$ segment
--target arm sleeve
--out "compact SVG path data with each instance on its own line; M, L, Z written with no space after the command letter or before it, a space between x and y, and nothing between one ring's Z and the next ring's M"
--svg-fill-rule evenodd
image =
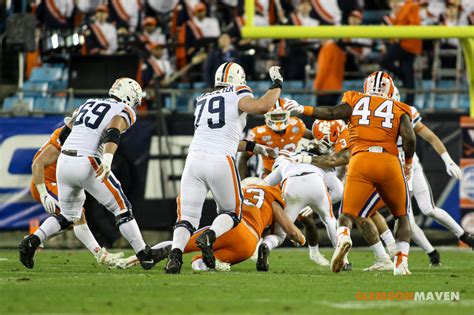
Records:
M135 123L136 119L136 115L135 111L130 107L131 106L125 105L121 112L118 115L122 117L127 121L129 128Z
M253 99L253 92L249 87L245 85L240 85L242 86L237 86L235 92L236 90L237 99L239 100L244 97L247 96L251 96Z

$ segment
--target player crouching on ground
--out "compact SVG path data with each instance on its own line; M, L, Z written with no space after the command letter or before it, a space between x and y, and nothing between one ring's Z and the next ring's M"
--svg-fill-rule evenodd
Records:
M379 70L371 74L364 82L364 93L350 91L345 93L340 105L333 107L318 106L318 107L303 106L294 101L287 109L297 113L304 114L320 119L330 120L343 119L349 122L350 139L352 147L341 207L342 213L338 219L337 244L331 263L332 272L339 272L344 265L344 261L352 246L350 231L354 221L361 220L372 235L378 235L377 229L371 220L367 219L366 203L376 188L382 199L398 222L395 234L397 241L397 252L394 259L394 275L409 275L408 264L409 245L411 233L407 213L410 209L410 199L405 175L408 181L412 173L412 165L416 142L416 138L411 121L411 110L408 105L391 99L394 91L393 81L389 75ZM400 134L403 148L406 157L404 166L400 163L398 156L397 139Z
M60 215L58 195L58 188L56 176L56 172L57 160L60 154L61 146L66 139L67 131L72 128L71 117L64 118L65 126L56 129L45 144L40 148L33 158L32 169L33 176L30 187L31 193L34 199L42 204L49 215ZM123 257L123 253L115 253L117 254L108 253L106 249L100 247L90 230L85 219L85 209L82 209L82 215L79 221L73 225L74 234L96 258L98 263L108 265L112 265L114 260ZM49 239L55 236L51 235Z
M305 245L305 239L303 235L287 216L283 210L285 203L282 198L279 188L270 186L262 180L257 178L246 178L242 183L243 196L242 219L241 223L234 228L217 238L213 246L216 263L216 270L226 271L230 270L229 265L240 263L250 258L255 251L260 238L262 238L265 230L272 225L279 228L291 238L291 240L301 245ZM205 227L195 232L188 242L184 250L184 253L196 252L201 250L197 245L196 240L210 227ZM128 268L139 263L135 255L124 259L117 260L117 268ZM192 269L204 271L210 270L204 262L201 255L193 257L192 264ZM171 248L171 240L157 244L152 248L157 249L164 249L168 252Z
M46 219L37 231L26 238L19 245L20 262L27 268L33 268L35 252L39 245L50 236L65 229L80 221L85 197L85 191L89 192L95 199L115 215L117 225L121 233L128 241L136 253L144 269L150 269L155 265L157 260L162 259L160 251L152 250L144 241L136 221L132 213L131 205L123 192L120 184L111 171L112 160L120 142L121 134L134 124L136 117L134 107L140 105L143 94L140 85L131 78L118 78L109 91L110 98L104 99L90 99L78 108L78 113L73 119L73 126L62 147L61 153L58 159L57 170L59 201L61 212Z

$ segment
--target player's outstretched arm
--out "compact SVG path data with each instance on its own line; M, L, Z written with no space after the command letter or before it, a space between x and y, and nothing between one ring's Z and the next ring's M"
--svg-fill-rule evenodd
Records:
M305 237L302 233L291 221L288 217L279 203L273 200L272 207L275 222L281 226L283 230L293 242L295 242L302 246L306 243Z
M300 104L295 100L289 100L286 104L286 109L292 112L299 114L303 114L315 118L325 120L329 120L342 119L346 120L350 118L352 114L352 108L346 103L342 103L336 106L316 106L318 107L310 106L304 106Z
M244 97L240 99L238 105L240 110L247 113L252 114L264 114L269 111L276 102L277 102L281 92L282 86L283 78L279 71L280 67L274 66L269 69L269 75L273 83L269 89L263 96L258 99L254 99L253 97L249 96Z
M47 189L45 184L44 173L44 169L48 166L56 162L60 154L60 152L56 147L51 144L48 144L35 159L32 164L32 171L33 179L35 183L36 187L41 199L41 202L48 213L54 214L56 209L56 204L54 199L48 194Z
M447 173L451 176L459 180L461 178L462 172L458 165L454 162L447 151L445 146L437 135L428 127L421 122L416 125L415 130L416 134L417 134L431 145L440 156L443 160L445 164Z
M128 129L128 124L124 118L120 116L116 116L112 118L112 119L106 129L104 141L104 147L102 163L97 171L96 177L99 181L103 182L109 175L111 171L111 166L114 155L118 147L120 141L120 137L122 133Z
M399 134L402 138L403 150L405 154L405 176L407 177L407 181L411 176L412 162L416 147L416 136L412 126L411 118L406 114L401 116L401 121L399 129Z
M348 164L350 159L350 149L346 148L346 149L340 151L336 153L334 153L330 155L312 156L312 159L311 164L312 164L319 167L325 168L329 168L342 166Z

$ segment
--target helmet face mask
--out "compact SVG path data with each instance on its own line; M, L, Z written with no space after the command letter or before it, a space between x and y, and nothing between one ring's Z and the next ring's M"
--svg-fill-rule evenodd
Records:
M215 76L215 80L214 87L218 87L237 86L246 84L246 75L244 69L238 64L234 62L227 62L220 65L216 71Z
M290 114L290 112L289 111L281 109L277 109L266 113L265 116L265 121L266 125L274 131L285 131L289 124Z
M285 101L286 100L279 98L273 106L270 111L267 112L264 116L266 125L274 131L279 132L286 130L289 124L290 116L290 112L285 109Z
M142 98L144 94L141 87L138 82L130 78L119 78L113 84L109 91L109 96L112 96L118 99L122 102L132 107L136 107L140 105Z
M379 71L373 73L367 77L364 83L364 93L370 95L378 96L386 98L392 98L394 91L394 86L392 78L385 72Z

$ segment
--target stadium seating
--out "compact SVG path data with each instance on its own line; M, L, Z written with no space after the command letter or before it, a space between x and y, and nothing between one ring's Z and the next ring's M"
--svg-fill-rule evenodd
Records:
M12 110L14 105L19 99L19 97L17 96L11 96L13 97L8 97L4 99L3 106L3 111L10 111ZM26 97L22 99L24 100L23 101L27 103L29 108L29 112L33 110L34 98L30 97Z
M65 111L66 107L66 98L64 97L49 97L45 98L39 98L35 100L33 108L34 111L38 111L48 113L61 113Z

